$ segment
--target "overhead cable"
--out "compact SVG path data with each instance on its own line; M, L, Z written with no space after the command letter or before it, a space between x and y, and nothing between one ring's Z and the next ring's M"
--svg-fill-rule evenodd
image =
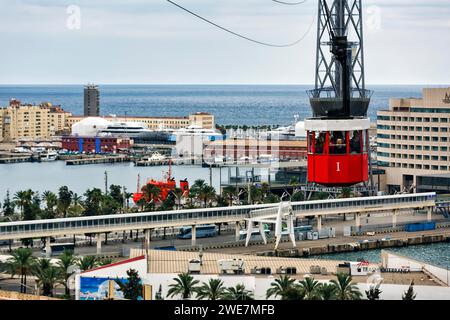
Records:
M186 8L171 0L165 0L175 6L196 17L218 28L231 34L251 42L266 46L272 47L276 47L281 48L294 46L301 42L309 33L314 23L315 17L311 24L305 33L302 37L295 41L291 43L285 44L276 44L259 41L233 31L218 24L201 16L198 14Z

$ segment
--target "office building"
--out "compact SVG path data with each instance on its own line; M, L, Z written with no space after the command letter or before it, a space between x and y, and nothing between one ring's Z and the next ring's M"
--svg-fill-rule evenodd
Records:
M97 85L89 85L91 84L84 86L84 116L89 117L96 117L100 115L100 94L99 89Z

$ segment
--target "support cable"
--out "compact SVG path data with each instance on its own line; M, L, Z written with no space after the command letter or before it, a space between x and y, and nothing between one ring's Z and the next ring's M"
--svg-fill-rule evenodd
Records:
M241 38L251 42L266 46L273 47L281 48L294 46L304 40L311 30L315 20L315 17L312 21L306 32L302 36L302 37L295 41L291 43L285 44L275 44L259 41L233 31L222 26L214 22L203 17L171 0L166 0L166 1L188 13L202 20L207 23L216 27L224 31Z

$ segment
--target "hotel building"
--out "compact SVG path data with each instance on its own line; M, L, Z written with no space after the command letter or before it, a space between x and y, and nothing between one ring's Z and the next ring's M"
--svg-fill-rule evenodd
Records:
M389 110L378 111L377 124L377 155L378 165L386 171L386 186L385 191L391 192L407 190L412 191L420 190L420 181L425 177L436 175L447 175L450 179L450 131L450 88L428 88L423 90L423 98L391 99Z

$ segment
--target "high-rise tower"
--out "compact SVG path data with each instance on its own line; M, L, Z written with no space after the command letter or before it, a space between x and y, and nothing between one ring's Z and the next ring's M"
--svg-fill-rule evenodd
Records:
M329 24L336 36L347 36L349 44L351 48L349 55L350 92L351 100L350 112L352 116L366 116L371 96L371 92L365 89L364 54L362 0L318 0L318 9L317 43L316 54L315 85L314 90L309 91L310 97L310 101L313 111L314 117L332 117L338 114L342 108L343 90L345 86L343 84L343 71L341 65L330 52L331 42L330 36L327 30ZM326 13L328 8L330 16Z
M97 85L96 85L89 84L84 87L84 116L89 117L96 117L100 115L100 109L99 105L100 97L99 89Z

